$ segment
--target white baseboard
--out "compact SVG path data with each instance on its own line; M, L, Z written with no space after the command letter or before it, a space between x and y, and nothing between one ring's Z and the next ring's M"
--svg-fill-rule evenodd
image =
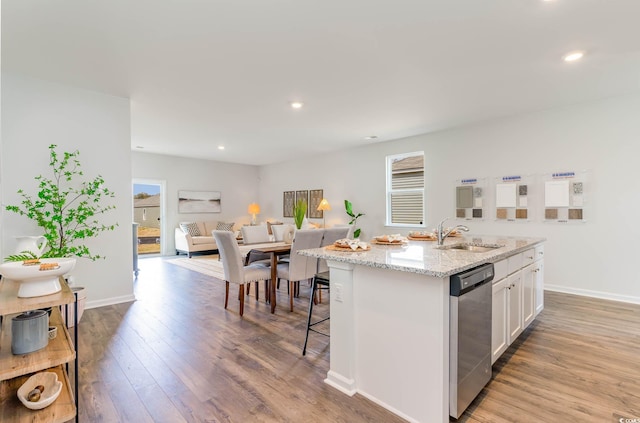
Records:
M136 301L135 295L131 294L126 296L114 297L109 298L102 300L90 301L85 304L85 309L89 309L122 303Z
M629 296L609 293L605 292L582 289L565 287L566 286L553 285L545 284L545 290L551 291L571 294L590 297L636 304L640 304L640 297Z
M323 381L327 384L344 393L349 396L353 396L356 392L355 385L355 381L352 379L348 379L341 375L333 371L329 370L327 374L327 378Z

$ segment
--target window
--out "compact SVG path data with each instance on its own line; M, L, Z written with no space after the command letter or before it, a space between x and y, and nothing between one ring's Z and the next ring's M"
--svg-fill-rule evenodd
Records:
M423 226L424 220L424 152L416 152L399 155L387 156L387 163L386 167L387 177L387 225L394 226Z

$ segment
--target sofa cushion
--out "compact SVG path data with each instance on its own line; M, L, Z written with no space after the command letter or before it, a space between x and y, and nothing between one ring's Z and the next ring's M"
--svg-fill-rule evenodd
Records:
M218 222L216 228L216 230L229 231L233 231L234 222L227 223L223 222Z
M201 234L200 230L196 222L185 222L179 224L180 228L184 231L183 232L188 234L192 236L200 236Z
M213 236L194 236L196 237L192 237L192 241L193 245L211 244L215 242Z

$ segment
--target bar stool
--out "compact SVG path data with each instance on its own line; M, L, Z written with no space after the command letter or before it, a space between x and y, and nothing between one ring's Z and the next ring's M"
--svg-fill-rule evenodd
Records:
M309 308L306 335L302 353L304 357L306 354L306 349L310 330L311 331L328 337L330 335L313 328L314 326L330 319L330 315L312 323L312 312L316 296L315 295L317 290L329 290L330 279L329 270L315 275L312 281L312 286L311 290Z

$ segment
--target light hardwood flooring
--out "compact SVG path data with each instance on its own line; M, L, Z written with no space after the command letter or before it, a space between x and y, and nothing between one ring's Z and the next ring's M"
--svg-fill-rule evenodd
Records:
M256 303L253 292L247 299L243 319L238 316L237 288L232 286L228 311L223 309L224 283L210 277L170 264L159 258L140 259L141 272L135 286L137 302L86 310L80 324L79 358L80 362L80 422L403 422L400 418L358 395L349 397L323 383L329 364L329 339L312 333L306 357L301 356L308 302L308 290L304 287L292 314L284 307L287 297L285 283L278 294L279 305L274 316L262 299ZM592 299L557 293L545 293L546 308L534 323L494 366L493 379L459 420L472 422L614 422L614 416L640 418L640 306ZM329 311L326 302L317 308L318 315Z

